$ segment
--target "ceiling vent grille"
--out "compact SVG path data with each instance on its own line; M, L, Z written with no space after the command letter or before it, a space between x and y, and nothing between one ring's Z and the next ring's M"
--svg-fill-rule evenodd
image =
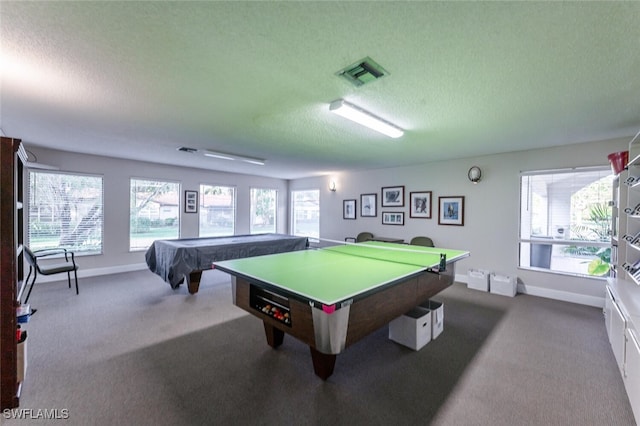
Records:
M390 74L387 71L369 57L367 57L337 72L336 75L341 76L356 86L360 86L367 84Z
M197 152L198 150L194 148L184 147L178 147L177 150L182 152L193 153Z

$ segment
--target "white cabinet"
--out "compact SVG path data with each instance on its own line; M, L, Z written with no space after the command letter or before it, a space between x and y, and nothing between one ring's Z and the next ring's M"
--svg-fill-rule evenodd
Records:
M610 288L607 285L605 292L606 292L605 299L605 304L603 312L605 319L605 326L608 338L611 344L612 322L612 318L614 306L615 302Z
M625 333L627 325L626 319L619 306L617 303L613 303L611 314L611 326L610 341L619 370L624 376L625 358Z
M632 409L637 423L640 424L640 347L637 330L640 330L640 287L634 282L617 278L609 278L606 292L604 313L606 329L615 359L622 376Z
M640 345L637 334L635 333L633 329L627 328L625 334L626 340L625 363L625 385L627 392L636 420L640 419Z

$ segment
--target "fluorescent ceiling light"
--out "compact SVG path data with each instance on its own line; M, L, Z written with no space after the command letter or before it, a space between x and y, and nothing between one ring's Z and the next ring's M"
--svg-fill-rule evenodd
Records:
M178 151L192 154L199 153L207 157L232 161L241 161L252 164L259 165L265 165L266 160L257 158L228 153L209 150L207 149L199 149L187 147L178 147L177 149Z
M393 138L397 138L403 135L404 131L391 123L387 122L360 108L341 99L331 103L329 107L330 111L364 126Z
M234 161L241 161L252 164L259 165L264 165L267 160L257 158L249 157L244 156L235 154L220 152L213 151L209 150L201 150L202 154L205 156L214 158L227 160Z
M204 156L221 159L230 160L235 160L232 157L218 153L216 153L205 151L203 154Z

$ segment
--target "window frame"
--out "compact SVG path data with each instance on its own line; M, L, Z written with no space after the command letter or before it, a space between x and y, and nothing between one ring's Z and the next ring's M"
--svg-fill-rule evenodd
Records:
M250 187L249 195L250 199L249 214L249 233L253 235L254 234L267 233L277 233L278 226L278 190L274 188L254 187ZM273 231L261 232L254 232L253 229L254 209L253 202L253 192L258 190L263 191L274 191L274 197L273 214L274 218Z
M198 217L198 235L200 238L215 237L223 237L236 235L238 216L237 210L238 190L237 186L225 184L201 183L199 185L198 210L199 208ZM228 188L233 190L233 200L232 204L233 208L233 216L232 214L233 226L230 234L202 235L202 214L206 213L205 207L203 204L203 200L205 193L203 186L213 187Z
M531 259L532 244L551 245L551 251L555 246L562 247L568 246L609 248L612 246L610 233L608 241L600 241L578 240L553 237L536 237L529 232L529 238L523 237L523 204L525 203L523 191L523 179L532 176L578 173L599 172L606 172L610 173L610 167L604 166L585 166L585 167L539 170L522 171L519 175L519 181L518 236L518 261L517 265L518 269L548 273L566 276L572 276L600 280L606 280L609 274L601 275L590 275L587 273L565 271L549 268L532 266L529 260L528 265L523 264L523 259L526 254L523 254L523 244L529 244L529 258ZM613 186L608 193L607 203L610 202L613 192ZM610 216L609 229L612 229L614 219ZM529 195L526 202L530 201L531 197ZM550 213L547 218L551 218Z
M321 192L319 188L310 188L304 189L290 190L290 213L291 217L290 226L290 233L293 235L308 237L310 241L315 242L319 242L320 238L320 224L321 202ZM295 193L300 192L311 192L309 191L317 192L318 196L317 223L318 236L316 237L311 235L297 234L295 232L296 215L295 206Z
M139 247L133 248L131 242L132 244L131 211L131 197L132 183L134 180L154 182L169 184L177 184L177 235L175 238L181 238L181 229L183 201L181 196L182 190L182 183L178 181L156 178L131 176L129 179L129 187L128 194L129 198L128 227L128 244L129 252L135 252L146 251L151 245L144 247ZM173 237L169 238L173 240Z
M105 192L104 175L98 174L55 170L39 169L29 169L27 172L27 206L25 218L26 220L26 245L33 250L52 248L64 247L74 252L75 255L80 256L102 255L104 252L104 233L105 235L104 224ZM100 227L100 241L98 250L82 250L77 247L71 247L66 245L46 246L41 247L33 245L31 227L33 223L31 215L31 210L33 206L32 199L32 175L38 174L63 175L67 176L96 178L100 180L100 196L101 200Z

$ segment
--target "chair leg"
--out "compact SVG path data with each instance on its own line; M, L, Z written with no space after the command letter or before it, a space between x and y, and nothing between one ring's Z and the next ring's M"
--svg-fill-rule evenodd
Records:
M37 274L37 272L34 268L33 270L34 274L33 275L33 279L31 283L31 285L28 291L24 304L27 304L29 298L34 285L36 280ZM29 286L28 280L31 275L32 270L31 267L26 282L26 286Z
M75 283L76 287L76 294L79 295L78 279L77 276L77 270L74 270Z
M23 289L22 288L23 292L19 295L20 297L20 303L22 303L21 301L23 298L24 294L24 290L27 290L28 284L32 274L33 269L31 266L29 269L29 272L24 282L25 282L25 285ZM26 304L26 299L25 302Z

